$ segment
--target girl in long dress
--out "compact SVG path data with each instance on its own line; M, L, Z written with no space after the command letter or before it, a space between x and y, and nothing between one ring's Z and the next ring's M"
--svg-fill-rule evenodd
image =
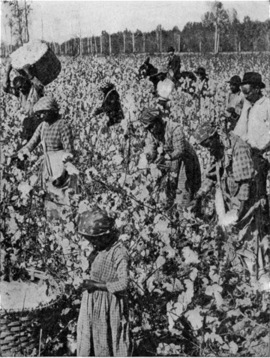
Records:
M91 242L96 251L96 256L92 263L89 279L84 281L82 287L84 291L81 304L77 328L77 356L131 356L131 345L128 316L128 312L127 291L129 279L128 260L128 253L122 243L118 241L118 237L114 225L114 220L107 215L107 213L99 208L95 208L94 210L85 212L81 214L78 228L78 232Z

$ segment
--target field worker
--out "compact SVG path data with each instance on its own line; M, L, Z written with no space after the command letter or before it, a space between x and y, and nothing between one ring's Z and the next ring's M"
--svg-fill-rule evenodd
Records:
M245 141L254 149L254 153L257 152L262 154L269 149L270 145L270 99L263 95L262 90L265 86L259 73L253 72L249 72L244 74L243 80L240 84L245 100L242 112L238 122L234 130L234 133L239 136Z
M80 214L78 229L79 234L83 235L93 246L96 252L95 258L91 260L90 274L89 279L85 280L82 285L83 293L77 327L77 356L118 356L125 357L131 355L131 343L129 327L128 308L128 296L127 291L129 282L128 253L122 243L118 241L118 233L114 226L114 219L110 218L106 212L98 207Z
M68 123L59 116L59 108L56 100L52 97L44 96L34 105L34 112L44 121L39 125L31 139L18 153L24 155L32 151L37 145L41 143L43 148L44 156L40 172L41 184L46 193L45 202L45 207L49 216L55 218L61 217L63 210L68 210L69 206L69 199L67 189L73 188L75 191L77 182L75 175L69 176L64 166L66 162L72 159L74 151L73 146L73 138L71 129Z
M216 91L216 86L214 82L210 79L206 72L205 68L199 66L195 72L197 76L196 88L194 96L205 98L206 97L212 97L215 95Z
M180 56L175 54L175 49L171 46L170 46L167 51L168 53L168 62L167 69L169 78L175 83L177 83L180 78L181 61Z
M195 87L195 91L193 95L197 109L197 114L200 118L200 122L206 122L212 119L212 111L215 107L216 84L212 79L210 79L206 72L205 68L199 66L195 72L197 79L194 85Z
M102 103L100 107L95 110L93 114L95 116L104 113L109 117L109 121L107 122L107 126L109 127L115 124L120 123L123 118L124 120L124 115L122 109L120 99L120 97L115 87L116 86L109 81L111 80L106 79L104 80L103 80L99 88L103 92L104 98Z
M36 103L44 94L44 86L37 78L32 75L31 70L31 66L27 64L24 68L25 76L20 75L15 77L13 80L13 88L11 85L10 77L10 73L12 69L12 65L10 63L7 70L5 84L3 88L5 92L11 94L15 96L19 99L20 105L20 109L22 116L22 124L23 130L22 135L22 139L30 140L35 130L40 123L40 119L34 117L33 107Z
M158 108L148 108L144 109L139 119L147 132L145 152L149 162L164 164L168 169L168 177L166 192L168 200L168 207L175 206L180 214L186 206L190 203L201 184L201 172L198 158L194 149L186 139L180 125L171 121L165 121L162 114ZM163 152L158 156L158 147L163 147Z
M249 224L249 229L243 237L239 238L237 230L235 238L231 237L229 242L232 247L233 252L236 251L237 255L233 259L232 264L237 266L240 270L244 271L248 269L252 279L257 280L262 276L267 273L266 266L269 265L269 253L267 252L268 238L266 241L266 234L269 233L269 220L267 220L268 210L266 191L266 173L265 169L266 165L265 161L255 164L252 158L250 146L239 137L232 132L229 133L230 146L225 147L218 133L217 129L210 124L204 123L198 129L195 135L198 144L208 149L214 160L214 166L208 173L200 189L195 196L195 201L209 193L211 188L216 185L216 211L219 216L219 222L223 225L228 226L233 225L238 231ZM245 263L244 268L241 263ZM218 192L222 194L217 196Z
M241 78L237 75L231 77L229 81L226 83L229 83L230 90L227 95L226 100L226 117L227 130L232 130L234 129L239 118L243 107L244 101L244 96L240 88Z

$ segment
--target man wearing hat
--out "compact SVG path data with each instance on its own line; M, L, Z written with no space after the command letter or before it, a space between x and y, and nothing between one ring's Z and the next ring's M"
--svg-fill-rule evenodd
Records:
M168 53L168 63L167 67L168 73L169 78L174 82L177 83L181 76L180 73L181 65L181 61L180 56L175 54L175 49L171 46L170 46L167 51Z
M216 91L215 85L214 84L212 80L211 81L206 73L206 72L205 68L199 66L195 72L196 76L197 74L198 79L196 83L196 87L195 96L204 98L207 97L212 97L215 95Z
M255 72L248 72L244 74L242 82L240 83L242 92L245 98L243 109L237 125L234 130L234 133L239 136L245 141L250 144L252 148L256 149L262 153L270 148L270 99L266 97L262 94L262 90L266 85L262 82L262 78L260 74Z
M267 220L266 189L266 183L261 180L260 172L256 171L258 167L252 158L250 146L232 132L229 133L228 142L224 143L218 133L217 129L208 123L204 123L199 128L195 134L195 138L198 144L208 149L213 158L213 165L206 175L206 179L202 184L201 188L195 196L195 201L209 193L211 189L216 185L215 193L216 197L215 205L219 218L219 223L224 226L229 226L233 225L238 230L242 229L248 225L247 235L239 238L238 233L235 237L235 243L233 241L233 236L228 238L231 240L232 249L239 255L233 256L232 265L238 265L240 261L245 262L246 266L253 278L258 279L260 270L262 275L265 271L265 264L267 263L266 254L267 247L265 248L262 243L265 235L269 229ZM239 258L235 261L236 256Z
M168 207L176 206L179 212L188 205L200 187L201 183L201 174L199 161L196 153L192 146L185 138L183 131L179 124L170 120L166 121L162 112L155 108L144 109L139 119L147 132L145 151L148 161L163 165L168 170L166 178L168 179L166 189Z
M233 130L240 116L243 106L244 100L244 96L240 88L241 78L237 75L235 75L230 78L230 80L226 82L229 83L230 91L227 96L226 101L226 112L227 122L230 122L230 130Z

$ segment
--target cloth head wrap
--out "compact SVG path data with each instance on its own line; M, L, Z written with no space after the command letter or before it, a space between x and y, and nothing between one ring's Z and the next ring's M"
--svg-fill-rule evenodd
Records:
M143 125L147 127L148 126L154 123L158 120L161 119L162 115L160 110L155 108L148 108L144 109L139 118L139 121L142 122Z
M29 83L31 85L30 79L29 81L26 77L19 75L20 76L16 76L13 80L13 86L16 87L19 85L24 85L22 84Z
M59 110L58 104L56 100L53 97L49 96L45 96L41 98L40 98L38 102L35 104L33 109L34 111L35 112L47 110L48 111L58 112Z
M112 88L114 87L114 83L113 85L108 77L106 77L106 78L102 80L99 86L100 90L106 89L111 87Z
M114 226L114 219L108 216L107 212L97 207L90 211L86 211L81 214L79 218L78 231L81 234L89 236L99 236L110 233Z

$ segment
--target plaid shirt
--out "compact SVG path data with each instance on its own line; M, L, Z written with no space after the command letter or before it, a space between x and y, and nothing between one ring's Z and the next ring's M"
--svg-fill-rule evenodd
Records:
M64 150L69 152L73 152L73 138L71 129L69 124L63 119L60 119L55 122L51 124L47 123L48 122L43 122L39 125L31 139L24 148L30 151L34 149L43 139L46 146L46 151L53 151Z
M181 126L177 123L170 121L166 123L164 139L164 144L167 148L168 153L172 161L177 160L183 160L187 165L190 157L198 157L194 149L186 139ZM147 153L152 161L156 160L157 154L157 148L162 145L162 141L158 140L151 132L148 132L146 140L146 144L145 153Z
M177 122L168 121L165 128L164 143L156 138L153 134L149 132L146 141L146 146L145 151L152 162L157 158L157 150L159 146L165 146L164 151L168 153L171 160L165 163L169 166L171 172L176 173L178 178L177 188L182 191L187 187L190 188L192 195L201 187L201 173L199 161L196 153L194 149L186 139L181 127ZM184 166L181 165L183 162ZM181 172L182 167L182 174Z
M98 282L102 282L106 283L108 291L112 293L123 292L127 289L128 285L129 278L128 271L128 255L127 251L121 243L117 243L108 251L104 250L98 253L91 267L90 279L94 280Z
M220 163L222 168L220 172L221 174L222 192L229 209L239 209L242 201L247 201L250 197L251 182L255 175L254 164L251 155L251 150L250 146L238 137L231 133L229 141L226 145L224 157L221 159ZM215 171L216 165L215 162L209 170L206 179L203 183L198 193L200 195L206 194L212 188L216 181Z

